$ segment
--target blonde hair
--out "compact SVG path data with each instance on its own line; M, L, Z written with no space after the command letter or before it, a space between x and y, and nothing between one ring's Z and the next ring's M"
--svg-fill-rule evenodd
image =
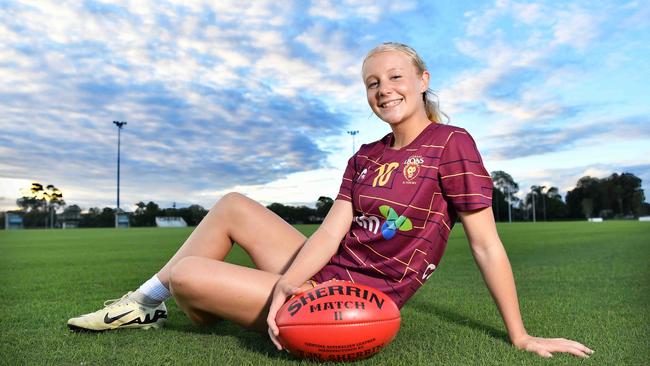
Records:
M413 64L417 69L420 76L423 72L427 70L426 64L413 48L401 43L393 42L385 42L369 51L364 60L362 65L364 65L369 58L379 53L393 51L399 51L410 57ZM449 122L449 118L445 113L440 110L437 96L432 89L428 88L423 94L423 100L426 114L428 119L436 123L442 123L443 119Z

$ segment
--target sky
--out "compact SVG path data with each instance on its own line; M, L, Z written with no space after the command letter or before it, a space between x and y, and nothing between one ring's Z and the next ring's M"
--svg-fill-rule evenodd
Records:
M31 182L56 185L63 193L65 201L83 208L116 206L117 121L128 121L121 133L121 207L129 211L138 201L154 201L162 207L197 205L209 207L227 192L238 191L266 204L273 202L313 205L320 196L336 197L346 162L353 152L353 137L346 131L355 131L354 148L389 134L389 127L370 112L360 71L365 53L386 40L409 44L419 52L431 74L430 86L438 95L441 109L450 116L449 124L466 128L475 139L488 171L505 170L519 183L522 195L533 185L557 186L564 195L584 175L602 178L614 173L631 172L642 179L647 198L650 194L650 5L644 1L387 1L381 0L287 1L6 1L0 4L0 210L11 209Z

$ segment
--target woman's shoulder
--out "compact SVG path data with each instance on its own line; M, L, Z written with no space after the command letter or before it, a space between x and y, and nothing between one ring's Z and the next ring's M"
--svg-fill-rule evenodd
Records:
M391 133L389 133L380 139L366 144L362 144L358 150L355 155L360 155L371 156L378 152L381 152L386 146L389 142Z
M466 129L458 126L447 124L446 124L439 123L435 124L435 128L432 129L432 132L437 134L452 133L468 133Z
M445 146L452 140L461 136L470 136L468 131L464 128L452 125L439 123L434 126L429 130L429 134L426 138L427 143L432 145L441 146Z

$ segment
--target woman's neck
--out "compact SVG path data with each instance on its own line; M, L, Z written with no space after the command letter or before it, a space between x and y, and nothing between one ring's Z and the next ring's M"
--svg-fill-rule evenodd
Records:
M393 149L400 149L409 144L429 125L433 123L426 118L421 118L419 119L413 119L397 124L391 124L390 126L392 130L394 138L393 145L390 147Z

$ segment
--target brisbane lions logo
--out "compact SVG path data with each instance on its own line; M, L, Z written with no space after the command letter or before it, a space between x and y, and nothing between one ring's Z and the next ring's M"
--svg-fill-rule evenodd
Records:
M407 159L404 162L403 174L407 181L411 181L417 177L420 171L420 165L423 164L424 160L421 156L412 156Z

